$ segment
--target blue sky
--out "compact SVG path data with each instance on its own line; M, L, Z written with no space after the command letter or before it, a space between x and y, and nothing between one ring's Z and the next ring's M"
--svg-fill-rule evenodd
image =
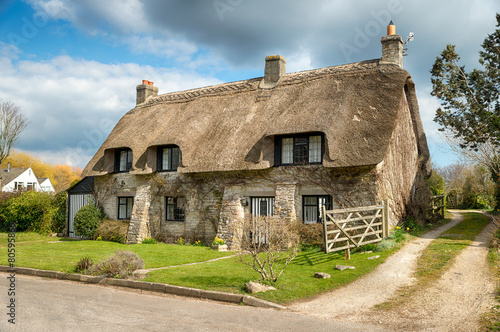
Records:
M122 115L135 106L135 88L144 78L155 82L161 93L262 76L266 55L280 54L287 59L287 72L332 66L381 57L380 39L385 33L386 22L393 20L403 38L413 31L416 39L409 43L409 54L404 64L416 83L421 115L427 136L433 162L439 166L445 166L458 160L448 150L437 130L438 126L432 121L439 102L429 94L431 90L429 69L447 43L455 44L467 70L477 66L478 52L485 37L495 29L495 13L500 11L499 0L455 1L405 0L359 1L225 0L106 0L2 0L0 6L0 99L11 101L20 106L31 122L23 134L17 148L35 155L51 163L66 163L83 168Z

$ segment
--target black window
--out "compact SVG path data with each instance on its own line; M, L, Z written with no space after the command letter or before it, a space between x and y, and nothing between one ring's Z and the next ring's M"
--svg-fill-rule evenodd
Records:
M166 220L169 221L184 221L185 219L185 199L182 197L166 197Z
M129 172L132 167L133 158L132 151L133 150L126 148L128 149L117 149L115 152L115 172Z
M296 165L317 164L321 164L324 151L323 136L320 132L315 134L276 137L275 142L275 165Z
M322 207L324 206L326 210L331 210L332 206L332 196L303 196L303 220L305 224L309 224L321 222L323 218L322 213Z
M176 171L181 161L181 152L179 147L175 146L168 146L164 147L159 147L158 150L157 167L158 171Z
M131 218L133 202L133 197L118 197L118 219L129 219Z

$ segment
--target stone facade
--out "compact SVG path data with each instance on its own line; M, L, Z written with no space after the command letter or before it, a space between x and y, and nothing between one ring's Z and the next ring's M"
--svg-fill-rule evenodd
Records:
M251 197L274 197L274 214L283 218L302 219L303 195L332 195L333 208L377 203L377 179L375 167L354 170L339 170L326 168L320 166L292 166L262 171L230 172L226 174L208 173L201 175L190 175L167 172L148 175L135 175L128 173L121 173L96 177L96 192L107 216L112 219L118 219L118 197L134 197L134 202L128 235L127 243L139 243L146 237L151 236L171 243L181 237L190 242L200 240L209 243L217 236L224 239L231 249L238 249L242 222L251 216ZM166 221L166 196L184 197L186 202L185 207L185 219L181 221ZM290 178L301 179L296 181L284 181Z

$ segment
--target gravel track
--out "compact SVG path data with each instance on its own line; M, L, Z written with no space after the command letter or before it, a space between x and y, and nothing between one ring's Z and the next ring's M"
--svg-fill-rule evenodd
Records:
M476 331L481 313L486 311L494 304L495 282L487 264L488 244L493 224L486 227L476 238L471 245L461 252L450 269L434 284L415 295L403 306L386 311L374 310L373 307L388 300L395 295L398 289L410 286L415 282L414 274L418 258L429 244L440 235L461 222L462 216L454 210L452 221L412 241L390 257L373 272L346 286L308 301L297 302L289 306L291 310L325 319L370 323L388 330L399 331Z

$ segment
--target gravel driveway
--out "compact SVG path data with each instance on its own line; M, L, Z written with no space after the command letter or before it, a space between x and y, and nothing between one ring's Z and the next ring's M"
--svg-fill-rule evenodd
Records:
M462 251L451 268L446 272L438 282L412 297L403 307L397 307L387 311L373 310L374 306L384 302L394 296L399 288L412 285L415 280L413 276L418 258L431 241L460 222L463 218L457 211L453 211L453 218L451 222L412 241L406 245L370 274L346 286L308 301L296 302L288 307L292 310L326 319L349 321L377 324L388 330L399 331L475 331L481 314L493 305L495 293L495 282L489 270L486 259L492 223L479 234L471 245Z

